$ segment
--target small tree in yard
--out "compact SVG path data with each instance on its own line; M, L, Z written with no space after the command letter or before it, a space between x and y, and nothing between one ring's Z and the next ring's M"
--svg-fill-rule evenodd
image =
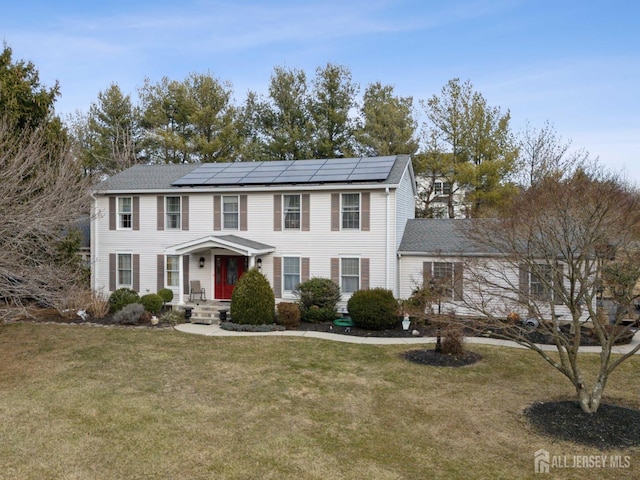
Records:
M616 176L602 172L595 164L583 167L561 178L548 176L519 195L499 219L474 222L464 233L487 252L492 252L492 259L469 261L465 268L467 305L482 316L482 326L535 351L547 362L570 380L583 411L593 413L597 411L610 375L619 365L640 350L640 345L625 354L614 356L611 349L624 332L622 322L625 309L631 302L633 289L640 276L637 249L640 236L640 195ZM597 371L589 373L580 348L582 329L587 319L591 320L593 333L602 347ZM522 323L512 321L519 315L524 319L536 319L541 332L551 337L556 348L555 353L545 351L528 338ZM612 292L612 300L621 307L612 325L603 325L598 319L598 300L603 287ZM571 335L559 328L564 324L570 324Z

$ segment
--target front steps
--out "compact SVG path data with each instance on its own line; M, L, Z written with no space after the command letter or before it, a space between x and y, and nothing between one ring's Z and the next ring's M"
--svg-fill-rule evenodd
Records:
M189 318L190 323L206 324L211 325L220 323L220 311L226 311L227 321L230 321L230 302L224 301L206 300L208 301L200 301L188 302L183 306L177 307L184 311L187 308L192 308L192 314L190 320Z

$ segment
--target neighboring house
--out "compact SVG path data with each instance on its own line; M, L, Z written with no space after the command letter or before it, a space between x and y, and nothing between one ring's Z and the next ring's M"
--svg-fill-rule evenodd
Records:
M466 203L466 190L451 183L444 178L440 177L435 178L422 176L417 177L418 199L417 209L422 210L429 209L423 213L423 216L433 218L449 218L449 197L452 193L452 199L454 214L454 218L467 218L469 207Z
M166 287L174 290L174 303L182 305L188 298L190 281L199 280L209 299L228 300L237 281L248 268L257 267L269 280L278 301L295 299L293 289L299 283L313 277L331 278L341 286L344 307L351 293L359 289L382 287L401 297L397 252L407 221L414 218L416 187L410 156L401 155L373 158L134 166L94 186L91 230L92 286L96 291L110 292L127 286L143 294Z

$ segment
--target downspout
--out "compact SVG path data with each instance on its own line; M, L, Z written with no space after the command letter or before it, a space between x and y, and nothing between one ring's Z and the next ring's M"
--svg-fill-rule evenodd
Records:
M91 191L90 196L92 200L92 214L90 217L90 255L91 289L97 294L97 274L96 270L98 264L97 260L98 256L98 236L97 234L98 230L95 223L98 216L98 212L97 199L95 195L95 192Z
M390 192L389 187L385 187L386 203L386 217L385 221L386 227L385 250L385 289L390 290L389 281L389 276L390 268L389 264L390 260L389 250L390 240L390 234L391 232L389 223L390 209Z

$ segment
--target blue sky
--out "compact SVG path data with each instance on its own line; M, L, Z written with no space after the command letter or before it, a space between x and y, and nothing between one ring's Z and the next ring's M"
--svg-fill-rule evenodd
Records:
M77 110L86 112L99 93L115 82L135 99L146 76L155 82L164 76L181 81L191 72L208 73L232 83L238 103L244 100L248 90L265 93L274 66L303 69L312 77L316 68L329 62L348 66L361 89L375 81L393 85L397 94L428 100L451 78L469 79L491 105L511 110L513 130L520 131L527 122L539 129L548 119L565 140L571 140L575 148L584 148L613 170L624 172L629 179L640 185L640 4L632 0L583 1L563 0L308 0L251 0L229 1L202 0L56 1L1 1L0 36L13 49L14 59L31 60L39 70L42 82L49 87L59 80L62 94L57 103L57 113L64 116Z

